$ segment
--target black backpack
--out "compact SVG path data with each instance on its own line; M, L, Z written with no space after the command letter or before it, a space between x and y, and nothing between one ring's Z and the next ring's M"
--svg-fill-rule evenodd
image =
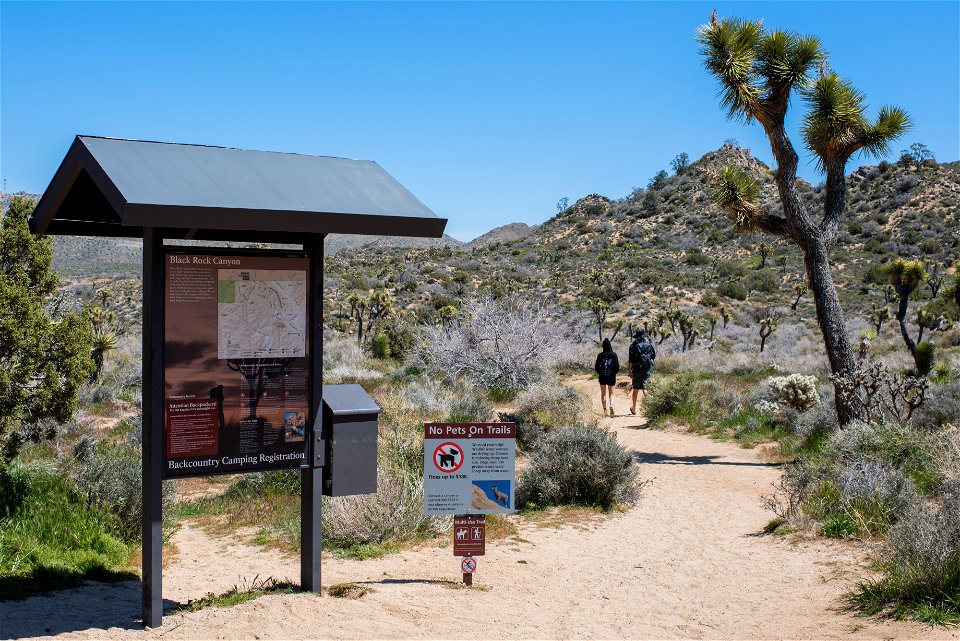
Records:
M632 342L629 351L630 361L637 367L641 369L647 370L651 368L653 364L647 349L645 349L646 343L638 338Z
M599 359L598 370L598 374L602 376L609 376L615 374L614 367L614 355L609 353L602 353Z

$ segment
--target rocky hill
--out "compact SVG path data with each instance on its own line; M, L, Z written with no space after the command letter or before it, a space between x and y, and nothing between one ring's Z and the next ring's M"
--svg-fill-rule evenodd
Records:
M518 241L532 234L538 228L535 226L530 226L524 223L511 223L494 229L479 236L465 245L471 249L475 249L497 244L502 243L508 243Z
M738 234L709 197L710 183L723 165L732 164L749 170L762 182L762 203L773 210L779 209L770 169L741 147L726 144L670 176L663 172L625 198L613 199L592 193L537 227L518 223L501 227L465 244L448 237L436 240L328 236L326 262L328 324L349 330L342 301L348 293L387 289L410 320L429 321L443 306L459 307L465 299L481 292L498 296L515 293L541 301L559 314L584 316L584 302L596 296L612 302L611 317L633 322L658 307L679 305L704 319L723 307L746 318L760 309L793 305L793 286L805 281L801 256L793 245L770 237ZM879 267L895 256L921 259L930 271L947 275L960 254L960 163L896 163L862 167L848 176L847 216L831 254L838 288L851 315L866 316L873 302L885 302ZM56 267L72 279L138 274L139 242L77 238L56 238ZM824 188L799 181L800 192L811 212L821 208ZM812 304L803 298L795 310L802 317L813 317ZM363 246L365 252L342 251ZM918 291L920 299L933 293Z

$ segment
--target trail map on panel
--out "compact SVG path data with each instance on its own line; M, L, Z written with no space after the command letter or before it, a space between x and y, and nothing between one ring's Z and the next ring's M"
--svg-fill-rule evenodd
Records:
M306 272L291 270L252 270L218 269L218 359L284 357L303 357L306 353Z

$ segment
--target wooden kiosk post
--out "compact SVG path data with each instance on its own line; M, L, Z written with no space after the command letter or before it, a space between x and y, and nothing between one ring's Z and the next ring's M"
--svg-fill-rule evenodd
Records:
M321 496L331 491L324 481L324 466L331 453L323 428L322 347L324 237L332 233L441 238L447 220L439 218L374 162L336 158L83 136L77 136L29 220L33 234L143 238L142 502L142 571L143 625L150 628L162 625L162 483L165 478L296 468L301 469L301 586L305 591L321 592ZM255 456L230 456L214 427L219 407L219 434L224 434L224 386L185 396L205 408L210 433L201 456L174 456L170 412L180 408L170 403L165 356L165 326L176 305L166 309L168 262L207 262L207 274L218 273L216 263L229 254L231 265L262 264L268 259L305 261L305 335L294 333L302 341L300 349L274 361L304 361L297 373L305 384L295 395L305 406L293 413L305 420L292 425L294 439L284 436L281 450ZM251 415L240 424L248 433L261 429L258 442L265 447L267 418L259 418L253 396L247 401ZM286 245L282 250L251 250L204 246L203 241ZM233 359L227 364L267 360L258 356L224 356L218 353L214 361ZM165 241L196 241L188 246L167 244ZM249 280L248 272L239 271L240 280ZM218 291L211 303L222 302Z

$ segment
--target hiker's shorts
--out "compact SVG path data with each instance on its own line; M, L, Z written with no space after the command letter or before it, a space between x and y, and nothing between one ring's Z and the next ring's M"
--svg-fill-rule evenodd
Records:
M649 369L635 368L637 369L632 370L632 388L635 390L645 390L645 386L650 376L651 370Z
M616 374L612 374L607 376L601 375L599 377L599 384L603 386L615 386L616 382Z

